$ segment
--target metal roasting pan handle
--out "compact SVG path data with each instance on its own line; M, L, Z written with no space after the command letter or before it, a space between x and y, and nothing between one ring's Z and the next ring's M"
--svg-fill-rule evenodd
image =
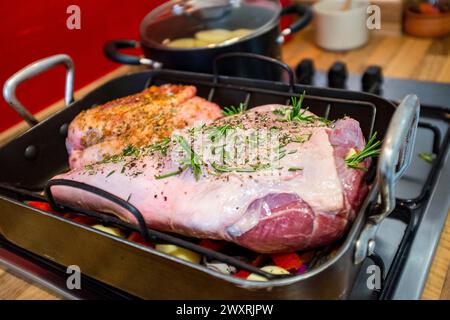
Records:
M420 108L419 98L415 95L411 94L405 97L397 108L391 120L386 134L384 140L377 168L377 183L374 187L379 193L380 202L375 215L370 216L356 243L354 260L355 264L361 263L366 257L373 253L375 246L375 236L380 222L390 214L394 209L396 204L395 193L395 183L397 179L401 177L411 162L414 145L418 124Z
M213 80L214 84L218 84L219 72L219 62L228 59L238 59L242 58L246 59L262 61L276 66L279 68L284 70L288 75L290 92L294 92L294 88L296 80L295 74L293 70L289 66L283 62L271 57L265 56L259 54L243 52L234 52L230 53L225 53L217 56L213 61L213 72L214 78Z
M135 218L139 226L141 235L143 236L145 240L149 241L150 239L144 218L138 209L129 202L104 190L91 185L86 184L77 181L65 179L53 179L48 182L45 188L45 193L48 200L52 208L56 210L61 210L65 207L60 205L55 201L53 194L51 190L52 186L63 186L75 188L80 189L85 191L96 195L108 200L131 213Z
M73 207L66 205L62 205L56 202L52 192L52 187L57 186L64 186L81 190L91 193L108 200L131 213L136 219L138 225L138 229L143 238L148 242L158 240L179 246L198 253L207 257L218 260L237 267L243 270L263 276L269 279L282 278L286 275L275 275L261 270L257 267L235 258L198 245L189 241L161 232L152 229L148 229L144 218L141 212L132 204L127 200L125 200L107 191L88 184L72 180L64 179L53 179L48 182L45 188L46 197L49 203L54 210L61 211L67 210L80 213L89 216L99 218L100 216L107 217L103 214L98 212ZM113 218L108 218L110 222L117 219Z
M21 83L42 73L58 65L62 64L66 69L66 77L64 101L66 106L70 105L74 100L73 94L74 90L74 63L70 56L63 54L60 54L39 60L23 68L10 77L5 83L3 89L3 95L6 102L31 126L37 125L38 121L22 104L16 97L16 89Z

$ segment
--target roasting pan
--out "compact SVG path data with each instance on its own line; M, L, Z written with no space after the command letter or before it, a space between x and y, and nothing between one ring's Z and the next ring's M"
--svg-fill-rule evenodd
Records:
M380 223L395 207L395 182L409 165L419 118L419 101L415 95L407 95L398 107L378 96L365 93L296 85L292 70L280 61L248 54L229 54L216 60L213 74L202 74L168 70L153 70L124 75L108 82L77 101L73 101L73 62L68 55L58 55L38 61L14 74L4 86L4 98L32 126L27 132L0 148L0 235L14 244L63 266L78 265L84 274L141 298L176 299L340 299L348 297L362 262L374 252L376 232ZM28 206L23 200L42 199L40 193L53 176L68 168L65 141L68 123L81 111L116 98L136 93L153 84L169 83L194 84L198 89L198 94L223 106L236 105L243 101L250 107L271 103L286 104L291 95L298 95L306 91L305 102L316 115L334 119L347 115L358 120L366 139L375 131L384 142L379 160L374 162L368 176L372 186L355 220L336 254L322 265L303 274L286 277L272 277L266 282L249 281L224 274L165 254L130 241L112 236L60 216ZM16 99L15 88L19 83L58 64L63 64L67 70L65 100L67 107L40 123ZM218 65L231 58L258 59L286 70L286 82L279 82L220 76Z

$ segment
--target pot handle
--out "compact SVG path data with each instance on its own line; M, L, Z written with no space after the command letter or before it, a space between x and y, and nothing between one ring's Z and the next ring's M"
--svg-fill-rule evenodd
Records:
M133 40L121 39L108 41L104 46L103 50L105 55L111 60L118 63L129 65L145 65L151 67L155 69L159 69L162 67L162 63L143 57L135 56L118 52L120 49L133 48L139 48L141 44L137 41Z
M397 108L392 118L385 137L379 159L377 170L377 183L370 192L378 193L380 202L376 207L376 214L368 217L368 220L356 243L354 259L356 265L361 263L365 258L373 253L375 248L375 236L380 223L385 218L394 210L396 204L395 193L395 183L405 172L411 161L418 124L420 108L420 102L416 95L410 94L405 97Z
M285 37L302 29L308 25L312 19L313 14L311 8L308 6L300 4L293 4L283 8L281 12L281 16L291 14L296 14L302 17L294 22L288 27L282 30L280 34L277 38L277 43L280 44L284 43Z
M64 65L66 69L66 77L64 101L66 106L70 105L74 100L73 94L74 88L74 63L70 56L63 54L60 54L39 60L25 67L14 74L5 82L3 89L3 96L6 102L31 126L37 125L38 121L22 104L17 98L16 94L16 90L19 84L44 72L60 64Z

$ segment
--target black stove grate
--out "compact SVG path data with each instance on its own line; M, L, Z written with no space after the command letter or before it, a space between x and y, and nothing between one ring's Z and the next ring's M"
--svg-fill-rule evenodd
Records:
M440 166L435 163L440 163L442 159L439 159L442 157L443 151L441 147L441 132L438 127L434 125L429 123L419 122L419 128L425 129L433 134L433 140L431 150L435 158L433 161L433 165L431 169L419 195L416 197L409 199L396 199L399 203L411 209L417 208L423 205L423 203L427 200L429 193L431 189L432 180ZM434 107L426 107L431 109Z
M404 265L405 260L410 251L411 243L421 219L420 212L420 208L428 201L429 196L444 160L445 155L450 143L450 130L447 128L446 132L442 132L436 125L426 122L419 122L419 127L430 132L432 135L431 151L434 157L429 171L422 186L419 196L407 199L396 198L396 208L389 216L390 219L395 219L401 221L406 227L400 242L388 269L386 270L385 262L376 251L369 257L382 271L383 276L381 289L374 292L377 299L389 299L394 291L397 281ZM433 113L440 114L442 119L448 119L450 110L444 109L439 107L421 106L422 113ZM444 133L444 140L441 139Z

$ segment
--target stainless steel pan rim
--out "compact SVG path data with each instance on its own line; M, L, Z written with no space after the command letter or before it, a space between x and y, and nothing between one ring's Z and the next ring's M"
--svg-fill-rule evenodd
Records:
M37 119L20 103L16 96L16 90L19 84L44 72L60 64L66 68L66 79L64 99L65 105L66 107L74 102L74 63L70 56L63 54L58 54L53 56L41 59L32 63L14 74L5 83L3 89L3 95L6 102L31 126L32 126L38 123Z
M354 222L346 240L339 249L338 253L331 259L327 261L322 265L302 275L290 276L286 278L258 282L239 278L218 272L201 265L192 263L188 261L181 259L142 245L114 236L91 227L74 222L69 219L52 214L36 208L30 207L19 201L12 200L0 195L0 199L11 202L21 207L32 210L51 219L55 219L72 225L77 228L80 228L88 232L92 232L98 235L138 249L146 252L155 255L200 271L238 286L248 289L267 289L273 287L289 285L313 277L333 265L345 252L351 248L354 241L354 236L357 234L359 225L363 222L364 217L361 215L358 216L357 221Z

